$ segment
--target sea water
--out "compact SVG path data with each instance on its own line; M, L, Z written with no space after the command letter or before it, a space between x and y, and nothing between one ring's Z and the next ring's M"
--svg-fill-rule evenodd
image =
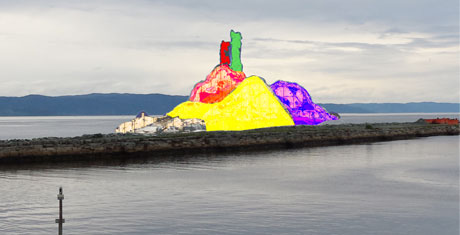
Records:
M105 134L110 133L114 133L116 127L124 122L132 120L135 116L43 116L39 117L0 117L0 140L11 139L26 139L42 137L68 137L79 136L85 134L95 134L100 133ZM439 117L454 118L459 118L460 114L456 113L388 113L386 114L343 114L340 120L324 122L323 125L330 125L348 123L359 123L398 122L414 122L421 118L435 118Z
M56 195L61 185L64 192L64 234L345 234L452 234L459 235L459 136L439 136L433 137L355 145L308 148L250 153L213 154L161 157L87 163L47 164L30 166L0 167L0 234L52 234L57 232L58 202Z

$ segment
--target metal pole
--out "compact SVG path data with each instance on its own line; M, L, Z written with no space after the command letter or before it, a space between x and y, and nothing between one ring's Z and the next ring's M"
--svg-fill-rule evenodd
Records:
M58 223L58 235L62 235L63 222L64 223L65 223L65 219L63 219L62 214L62 201L64 198L63 191L61 186L59 189L59 195L58 193L57 198L59 201L59 219L54 220Z

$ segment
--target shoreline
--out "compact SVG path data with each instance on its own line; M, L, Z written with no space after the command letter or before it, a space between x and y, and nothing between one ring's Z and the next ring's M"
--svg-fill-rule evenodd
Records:
M15 140L0 140L0 164L59 162L82 160L89 161L96 159L131 158L146 156L152 157L188 153L216 153L247 150L251 151L292 148L328 146L408 139L419 137L447 135L460 135L459 125L426 124L422 123L373 123L371 124L346 124L311 126L294 126L267 128L242 131L223 131L165 134L157 136L153 136L134 134L99 134L62 138L57 137Z

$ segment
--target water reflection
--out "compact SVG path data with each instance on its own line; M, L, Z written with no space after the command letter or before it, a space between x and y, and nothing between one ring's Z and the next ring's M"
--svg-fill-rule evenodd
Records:
M170 154L144 154L124 156L115 156L112 158L98 158L81 160L75 159L63 162L47 162L43 163L37 162L33 162L25 164L20 163L14 164L0 165L0 172L7 172L23 170L33 170L66 169L89 168L108 168L115 169L155 167L156 168L192 168L196 169L208 166L216 166L221 163L237 160L243 158L247 161L253 158L265 158L269 155L293 155L290 153L297 151L296 149L286 149L278 150L270 149L264 150L256 149L258 150L246 151L232 150L232 151L216 153L192 153Z

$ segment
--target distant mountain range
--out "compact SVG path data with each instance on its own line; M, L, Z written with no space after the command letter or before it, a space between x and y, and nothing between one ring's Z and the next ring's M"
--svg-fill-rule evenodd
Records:
M65 96L59 96L55 97L38 95L30 95L22 97L0 97L0 116L58 116L81 115L134 115L141 111L145 111L149 114L158 115L163 115L171 110L178 104L187 100L189 96L178 96L158 94L124 94L112 93L110 94L96 94ZM432 113L451 112L460 113L460 103L454 103L417 102L419 103L367 103L335 104L329 103L319 104L331 112L344 113L402 113L419 112Z

